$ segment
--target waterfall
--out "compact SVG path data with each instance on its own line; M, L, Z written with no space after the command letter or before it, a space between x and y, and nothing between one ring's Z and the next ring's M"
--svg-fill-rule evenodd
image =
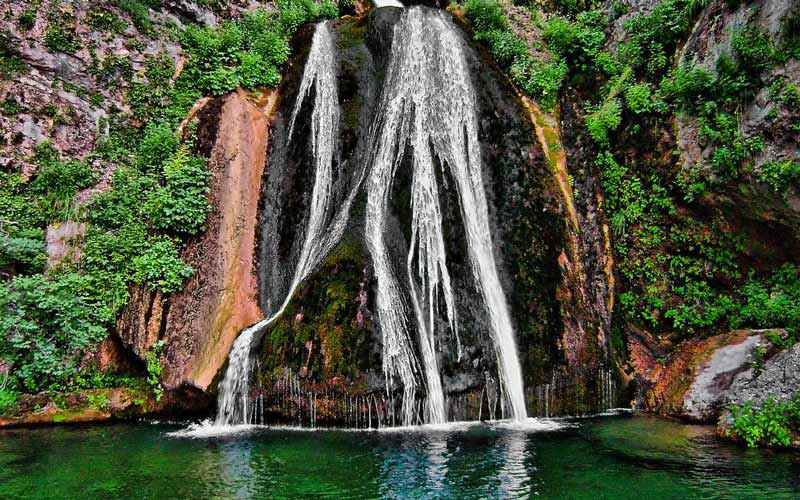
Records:
M217 425L249 423L249 380L254 352L266 327L283 313L299 285L310 275L343 235L356 194L365 179L366 209L364 233L376 280L374 312L383 338L383 369L390 401L395 382L404 388L398 424L442 423L448 420L436 342L452 342L460 360L462 352L453 280L447 263L446 224L441 206L440 183L448 183L457 196L469 269L485 309L498 364L500 412L519 420L527 418L522 379L508 304L498 275L482 173L477 106L462 35L447 14L415 6L403 12L395 25L384 84L376 106L365 149L344 200L340 201L334 186L346 176L338 160L340 110L338 101L335 41L328 22L317 25L290 120L287 142L292 142L296 121L305 101L313 101L310 124L310 138L314 177L304 235L283 301L267 318L243 331L233 344L226 373L220 384ZM405 256L390 231L390 199L398 168L410 168L410 238ZM356 414L356 427L365 416L372 425L372 404L366 399L366 415ZM384 417L394 423L394 403ZM380 423L382 413L375 401L376 417ZM312 424L315 420L315 408L309 407ZM314 405L315 398L308 395L309 404Z
M522 378L507 302L501 286L493 253L486 198L482 181L476 100L462 46L463 42L454 24L440 13L415 7L406 11L395 26L389 65L372 132L371 170L367 183L366 239L377 277L376 311L384 338L383 364L388 383L397 376L404 386L403 423L411 423L419 369L414 354L399 280L392 267L384 235L388 204L393 179L407 149L411 150L413 175L411 191L412 233L407 262L410 296L415 318L426 386L429 423L445 421L444 398L436 354L434 325L440 296L444 302L450 329L458 344L457 321L450 276L447 269L439 196L435 172L437 160L449 171L456 185L461 208L471 269L487 308L503 386L514 418L520 420L526 417Z
M339 138L339 124L340 114L336 81L337 70L336 63L335 44L328 22L317 24L291 119L288 141L291 141L296 118L306 97L315 89L311 122L311 137L315 176L304 240L295 267L291 283L281 306L268 317L243 331L235 341L230 354L227 371L219 386L218 412L215 425L245 424L249 422L249 380L253 346L259 342L263 329L282 314L300 283L306 278L336 244L344 233L350 208L357 192L360 181L355 184L348 196L337 211L333 204L334 158Z

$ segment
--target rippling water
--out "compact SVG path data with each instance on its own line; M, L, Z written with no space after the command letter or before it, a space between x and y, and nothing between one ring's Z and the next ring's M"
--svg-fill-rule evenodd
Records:
M545 432L495 425L461 425L450 429L379 432L315 431L255 429L232 435L201 439L169 437L178 425L135 424L0 431L0 498L512 498L643 499L660 498L800 498L800 453L747 450L715 440L712 427L683 425L659 419L618 417L577 421L558 430Z

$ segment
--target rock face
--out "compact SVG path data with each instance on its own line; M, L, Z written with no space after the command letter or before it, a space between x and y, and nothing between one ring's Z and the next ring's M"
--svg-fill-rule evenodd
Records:
M728 390L727 399L730 403L741 404L751 400L755 405L759 405L769 398L780 400L790 399L800 391L800 344L796 344L789 349L782 351L763 361L763 367L756 371L751 364L748 369L735 375Z
M639 340L632 340L629 345L638 387L637 405L639 409L664 415L677 416L694 421L715 422L730 403L740 404L750 400L758 404L771 397L778 399L789 399L800 390L800 376L797 369L800 362L800 348L795 346L783 351L769 341L786 333L782 330L739 330L702 340L689 340L677 346L667 361L656 359L666 355L653 344L645 345L653 340L640 332Z
M207 232L188 244L183 257L195 270L184 290L170 298L166 324L165 347L165 385L172 389L186 385L206 390L225 361L233 341L242 329L261 319L255 272L255 240L258 203L265 164L268 135L268 116L274 100L268 100L263 109L248 100L242 92L230 95L216 105L220 106L216 125L209 120L214 120L215 104L200 113L200 143L214 139L208 168L212 175L210 201L212 208L207 219Z
M733 379L744 372L752 372L752 366L755 360L755 350L766 341L761 335L757 334L744 338L741 342L721 347L715 350L708 361L698 368L694 381L684 397L684 415L692 419L708 421L715 419L723 405L730 401L730 397L735 391L732 386Z
M187 387L206 391L224 363L233 341L241 330L263 318L259 307L255 270L255 241L257 213L269 131L268 116L275 101L272 93L260 103L252 102L244 92L239 92L209 102L198 114L199 127L198 134L201 147L210 150L209 171L211 175L209 200L211 208L207 218L207 231L189 242L182 257L195 271L183 290L164 301L159 293L138 289L132 291L130 304L119 320L118 331L124 343L142 359L159 339L164 343L163 365L165 386L172 390Z

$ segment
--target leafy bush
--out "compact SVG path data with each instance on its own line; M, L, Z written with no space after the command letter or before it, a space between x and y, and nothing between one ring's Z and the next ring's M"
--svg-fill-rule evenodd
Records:
M463 5L464 14L473 27L475 39L488 45L499 65L507 71L512 80L526 93L535 98L546 108L551 108L555 105L559 89L567 71L567 65L560 57L549 61L540 56L536 58L531 56L526 42L509 29L502 9L496 0L467 0Z
M208 184L208 175L204 158L190 155L185 148L180 148L164 165L164 174L165 184L153 191L147 200L145 209L156 228L178 234L195 234L205 229L205 218L209 207L207 202Z
M587 11L579 14L575 22L571 22L564 18L556 16L550 19L544 27L543 36L549 48L570 62L571 66L575 69L584 72L593 71L605 65L598 63L602 56L606 39L605 30L608 20L601 11Z
M601 105L587 107L586 124L592 138L601 145L606 146L609 144L609 133L615 130L621 123L621 117L622 109L618 98L614 97L610 97L605 99Z
M13 410L17 403L18 396L18 392L5 388L0 388L0 415L6 414L12 410Z
M97 7L89 9L86 15L86 21L89 26L96 30L106 31L116 33L122 33L128 26L126 22L118 17L114 12L107 9L104 9Z
M83 162L75 160L61 161L60 155L49 142L43 142L36 146L35 161L42 167L30 183L28 188L30 193L37 196L40 212L47 222L68 219L72 208L72 199L79 190L92 186L97 180L97 175L90 167Z
M278 66L287 60L289 53L288 39L301 24L319 19L338 15L336 4L328 0L317 3L307 0L285 0L277 3L278 12L273 14L263 10L257 10L244 16L241 20L224 22L219 28L207 28L190 27L184 32L182 42L189 59L185 67L185 75L204 95L221 95L240 86L251 88L262 85L275 87L279 82Z
M734 32L731 41L731 47L738 63L739 69L743 71L753 80L759 79L762 72L772 67L775 63L775 50L773 46L769 35L756 25L749 23L742 28Z
M162 237L149 240L143 251L135 256L132 261L133 281L138 284L146 284L153 288L158 288L166 294L174 293L182 288L183 283L192 273L192 268L181 261L175 240Z
M130 16L133 23L139 30L146 32L152 28L152 22L150 18L148 6L137 0L115 0L115 3L119 8Z
M666 68L668 63L668 54L671 54L682 37L686 35L691 27L691 23L694 17L705 5L706 0L661 0L649 14L640 15L626 22L625 27L629 33L629 41L621 45L619 52L622 62L630 65L637 70L652 75L658 74Z
M785 264L765 280L758 280L752 275L741 290L742 304L731 321L733 327L776 328L784 327L793 330L800 329L800 267L790 264Z
M29 234L17 236L11 236L0 233L0 268L4 268L12 265L18 268L18 272L20 271L29 273L34 272L39 272L43 270L46 262L45 246L41 232L39 231L38 237L29 237L34 235Z
M33 392L53 388L66 383L76 374L81 355L106 336L105 319L98 311L96 304L75 292L82 287L84 278L76 274L68 274L52 281L41 275L15 277L11 282L0 284L0 359L14 364L14 376L20 381L21 387Z
M791 445L791 432L797 429L800 415L800 399L796 395L793 400L777 401L773 398L767 399L760 407L756 407L750 402L741 405L729 405L732 419L730 431L734 436L744 440L749 447L755 447L761 445L766 445L778 447L787 447Z
M503 31L507 29L507 23L501 7L495 0L466 0L463 5L465 15L476 33L488 32L496 30Z
M48 26L44 34L44 43L48 50L55 52L72 53L77 52L82 46L75 30L74 26L51 21Z
M163 349L164 342L160 340L154 345L153 349L146 354L146 366L148 375L147 382L155 397L156 401L160 401L163 395L164 389L160 379L163 369L160 359L160 355Z
M792 185L800 185L800 161L796 160L775 160L764 163L758 170L758 176L761 181L769 184L777 190L783 190Z

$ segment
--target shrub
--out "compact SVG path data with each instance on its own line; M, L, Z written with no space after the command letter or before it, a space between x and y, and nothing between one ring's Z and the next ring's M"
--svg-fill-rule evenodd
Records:
M44 35L44 44L50 51L68 53L70 54L78 51L82 46L75 30L74 26L57 22L50 21Z
M14 409L17 403L18 396L17 392L10 389L4 388L0 388L0 415L8 414L12 410Z
M609 145L609 133L614 131L621 124L621 115L622 109L618 98L611 97L604 100L604 102L598 106L591 106L587 108L589 112L586 116L586 125L593 139L601 145Z
M162 237L149 240L142 251L133 257L132 263L133 281L138 284L161 290L164 294L171 294L181 289L184 281L192 274L192 268L181 261L176 243L173 239Z
M625 99L627 106L633 113L638 114L646 113L651 109L652 105L651 93L649 85L646 83L639 83L627 87L625 91Z
M79 190L90 187L96 183L97 175L90 167L83 162L75 160L62 161L53 157L54 152L58 154L49 143L45 142L37 146L37 155L34 159L43 167L30 183L29 192L37 196L40 212L47 222L70 219L72 207L72 199Z
M119 8L130 16L133 23L139 30L146 32L152 28L152 22L150 18L148 6L136 0L115 0L115 3Z
M39 231L38 237L25 237L34 235L16 236L12 236L0 234L0 268L14 266L25 272L39 272L43 270L46 262L45 246L41 232Z
M760 408L754 406L751 402L747 402L742 405L730 405L728 408L731 413L732 420L730 430L734 436L744 440L749 447L755 447L759 445L767 445L779 447L788 447L791 443L791 430L797 428L798 406L800 406L800 401L796 395L793 400L776 402L774 398L770 398L763 402Z
M510 69L510 74L512 78L526 93L535 98L546 108L551 108L555 106L559 90L568 70L565 62L561 60L546 62L529 58L522 61L517 61Z
M90 9L89 10L86 15L86 21L88 25L94 29L116 33L122 33L128 26L126 22L118 17L115 13L109 10L95 7Z
M768 34L764 32L761 28L749 22L746 26L734 32L731 41L731 46L738 63L739 68L754 82L760 82L760 76L765 70L774 66L776 53Z
M494 29L489 31L476 33L475 39L487 43L491 48L496 61L502 67L507 69L513 65L516 61L524 61L530 57L527 45L524 41L512 32L507 30L500 30Z
M68 274L52 281L41 275L27 277L17 276L11 281L0 286L0 358L14 364L14 375L25 389L35 391L52 388L65 383L76 373L81 355L106 336L104 319L94 304L77 293L84 278L74 274Z
M146 203L145 209L155 228L179 234L195 234L205 229L205 218L209 207L207 202L208 184L208 174L204 158L190 155L186 149L180 148L164 165L164 184L152 192Z
M752 274L741 291L742 303L731 322L733 327L778 328L800 329L800 268L791 264L785 264L765 280L757 280Z
M795 186L800 185L800 161L796 160L775 160L764 163L757 171L759 180L769 184L776 190L783 190L793 185Z
M507 29L507 24L501 6L494 0L466 0L463 5L465 15L476 33Z
M629 32L629 42L621 45L619 52L623 62L632 66L637 72L641 70L651 75L657 74L666 68L668 60L667 55L671 53L679 41L690 30L692 18L705 6L705 0L661 0L649 14L640 15L626 22L625 27Z

